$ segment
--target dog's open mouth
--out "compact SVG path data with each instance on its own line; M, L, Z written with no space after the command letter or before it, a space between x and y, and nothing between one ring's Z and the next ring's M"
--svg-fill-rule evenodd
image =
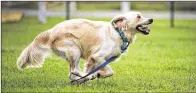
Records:
M136 29L145 35L148 35L150 31L150 28L147 26L150 24L140 24L136 26Z

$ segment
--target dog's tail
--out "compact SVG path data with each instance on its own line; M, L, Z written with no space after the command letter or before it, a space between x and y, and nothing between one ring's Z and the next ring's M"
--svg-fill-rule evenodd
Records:
M38 68L42 67L42 65L44 62L45 58L49 55L50 51L50 45L49 47L50 39L50 32L48 31L44 31L46 32L43 32L35 38L33 42L27 47L25 48L19 57L17 61L17 66L19 70L21 70L25 68Z

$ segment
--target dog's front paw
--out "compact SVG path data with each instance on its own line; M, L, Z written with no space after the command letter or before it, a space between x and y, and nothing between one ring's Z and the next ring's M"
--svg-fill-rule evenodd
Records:
M89 79L92 80L96 79L97 77L97 75L91 75Z
M72 73L74 72L70 73L69 78L72 80L76 80L82 77L83 76L81 76L77 73Z
M87 78L90 80L93 80L97 78L97 74L92 74L86 77Z

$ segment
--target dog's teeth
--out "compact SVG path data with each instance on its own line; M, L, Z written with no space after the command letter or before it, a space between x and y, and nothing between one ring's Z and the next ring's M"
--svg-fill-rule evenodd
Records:
M142 30L142 27L139 27L140 30Z
M143 27L147 27L147 25L143 25Z

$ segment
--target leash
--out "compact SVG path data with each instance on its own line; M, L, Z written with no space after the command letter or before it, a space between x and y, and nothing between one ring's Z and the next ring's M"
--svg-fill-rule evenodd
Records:
M119 56L116 56L112 57L104 62L104 63L100 65L96 68L94 69L84 76L78 79L70 81L72 82L70 83L76 82L74 81L78 81L84 78L85 78L90 75L94 73L100 69L104 67L111 62L117 58Z
M71 84L75 82L80 83L82 83L86 81L80 82L76 82L83 79L94 73L104 67L111 62L115 60L118 56L114 56L112 57L107 60L102 64L98 66L98 67L94 69L84 76L78 79L74 80L71 81ZM121 38L123 41L123 45L121 47L121 52L124 53L124 52L128 47L130 43L127 39L123 32L124 31L119 30L121 29L116 28L115 30L118 32L121 37Z

